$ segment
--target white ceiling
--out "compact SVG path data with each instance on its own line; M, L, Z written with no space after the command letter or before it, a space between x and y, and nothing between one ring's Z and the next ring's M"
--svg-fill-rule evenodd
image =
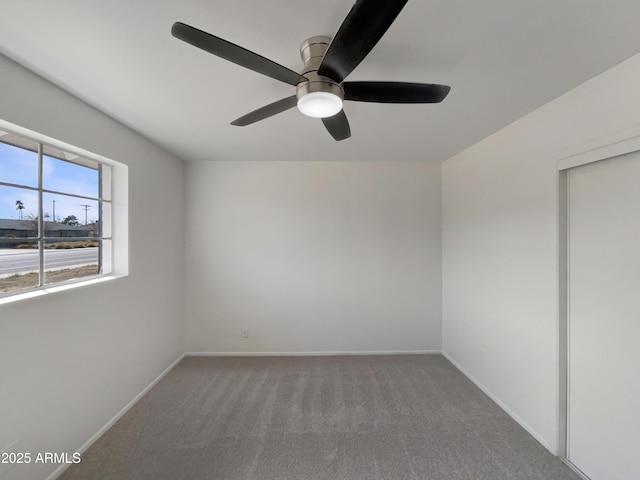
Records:
M344 107L351 124L352 138L335 143L319 120L305 117L295 109L246 127L233 127L228 122L257 108L295 93L295 88L210 55L170 36L171 23L179 20L240 45L297 71L302 67L298 47L309 35L333 35L352 6L352 0L108 0L0 0L0 52L15 60L149 138L184 160L401 160L442 161L569 90L640 51L640 1L631 0L410 0L382 40L347 80L389 80L449 84L453 90L441 105L390 105L347 102Z

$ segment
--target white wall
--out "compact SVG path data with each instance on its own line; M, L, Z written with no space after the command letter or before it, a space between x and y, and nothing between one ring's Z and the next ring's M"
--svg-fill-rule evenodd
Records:
M129 241L130 265L128 277L0 306L0 450L15 441L14 452L74 452L182 353L183 263L184 164L131 131L0 55L0 117L6 121L126 164L129 171ZM32 465L11 468L2 478L8 480L45 478L57 465Z
M187 168L187 226L186 255L187 351L198 352L338 352L441 350L440 165L402 162L315 162L295 161L247 162L190 163ZM250 329L249 339L240 338L242 326Z
M551 450L556 452L558 375L557 332L557 186L556 162L560 156L582 143L595 145L608 135L640 122L640 54L582 85L449 160L443 164L443 347L446 355L471 376Z

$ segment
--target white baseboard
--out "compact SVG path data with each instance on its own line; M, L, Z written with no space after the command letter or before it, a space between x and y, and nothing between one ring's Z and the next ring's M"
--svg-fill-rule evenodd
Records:
M186 357L208 356L215 357L229 357L234 356L243 357L266 356L339 356L372 355L414 355L441 354L441 350L418 350L396 351L386 351L298 351L294 352L290 351L278 352L271 351L265 352L185 352Z
M561 461L566 465L583 480L591 480L590 478L577 467L567 459L565 458L560 458Z
M462 373L478 387L502 409L530 434L541 444L554 455L557 455L557 452L554 452L547 441L536 431L507 406L502 400L495 395L445 352L443 350L442 355L449 361Z
M128 403L110 420L97 432L78 449L75 451L81 454L83 453L126 413L154 386L170 371L186 356L182 354L169 366L161 373L146 387ZM48 476L46 480L54 480L57 478L68 468L70 464L62 464L50 475Z

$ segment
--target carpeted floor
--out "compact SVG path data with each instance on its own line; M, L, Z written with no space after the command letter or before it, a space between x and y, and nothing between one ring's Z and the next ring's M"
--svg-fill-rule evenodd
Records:
M280 357L186 357L82 456L82 463L70 467L60 478L64 480L240 480L406 480L576 480L580 478L546 450L441 355L406 355L394 356Z

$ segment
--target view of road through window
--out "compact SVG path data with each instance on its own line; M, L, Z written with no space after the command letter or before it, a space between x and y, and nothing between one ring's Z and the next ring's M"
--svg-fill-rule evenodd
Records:
M108 273L111 266L105 263L111 245L110 232L111 203L110 198L110 166L14 134L0 131L0 295L46 286L56 283Z

